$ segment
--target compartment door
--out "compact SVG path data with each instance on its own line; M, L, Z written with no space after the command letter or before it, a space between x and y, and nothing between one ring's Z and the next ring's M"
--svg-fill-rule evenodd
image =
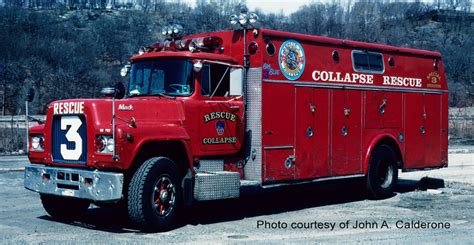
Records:
M329 176L328 151L328 146L329 142L328 133L329 117L328 113L329 103L329 93L327 89L322 89L303 87L296 87L295 102L296 107L295 112L295 141L296 151L295 174L295 179L309 179L317 177Z
M424 165L424 152L425 142L424 135L423 131L425 126L424 123L424 101L423 94L415 93L406 93L405 96L405 145L405 157L404 168L415 168L420 167Z
M361 173L361 115L361 96L362 92L355 90L348 90L334 89L332 93L332 129L331 154L332 176L340 176Z
M442 165L441 162L441 109L442 111L441 96L443 95L433 94L424 94L425 113L424 126L425 134L424 132L425 144L425 156L424 167L430 167Z

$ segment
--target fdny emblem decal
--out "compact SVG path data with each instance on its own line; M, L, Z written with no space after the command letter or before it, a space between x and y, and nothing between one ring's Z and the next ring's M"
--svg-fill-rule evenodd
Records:
M295 80L299 78L302 74L304 70L305 66L305 56L303 48L300 43L294 40L287 40L281 45L279 53L279 57L278 55L280 69L285 77L290 80Z
M223 135L225 130L225 121L221 120L217 120L219 121L216 121L216 131L218 135Z
M204 122L206 124L212 121L215 121L215 126L216 132L218 137L207 137L202 139L202 143L205 145L218 144L236 144L238 138L234 137L222 137L225 132L226 123L232 123L236 121L236 115L228 112L217 111L219 112L212 112L203 116Z

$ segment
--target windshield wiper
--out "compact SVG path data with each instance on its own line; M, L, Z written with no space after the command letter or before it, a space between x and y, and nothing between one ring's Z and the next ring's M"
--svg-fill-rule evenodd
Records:
M153 95L157 95L168 98L169 99L175 99L175 97L173 96L168 95L163 93L157 92L159 93L150 94Z
M157 95L161 97L164 97L170 99L176 99L174 98L176 97L172 96L162 93L154 93L152 94L129 94L128 97L138 97L149 96L153 96Z

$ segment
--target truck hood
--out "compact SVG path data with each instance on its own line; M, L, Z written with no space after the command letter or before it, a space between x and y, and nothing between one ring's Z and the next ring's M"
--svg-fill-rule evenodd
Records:
M131 98L115 100L115 110L116 116L123 120L116 121L129 121L133 117L137 124L145 124L161 122L162 123L180 123L185 119L184 116L182 101L172 99L157 97L141 97L137 98ZM56 115L80 114L84 114L88 122L98 125L110 125L112 117L112 99L72 99L70 100L62 100L53 102L49 105L48 112L48 117L52 117Z

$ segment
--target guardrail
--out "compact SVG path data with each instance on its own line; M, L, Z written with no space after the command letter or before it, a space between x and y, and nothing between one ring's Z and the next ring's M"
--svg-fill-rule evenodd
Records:
M25 119L25 115L19 115L15 116L0 116L0 128L26 128ZM47 118L46 117L45 115L33 115L35 116L30 116L30 119L33 118L38 119L43 121ZM30 126L35 124L36 126L37 122L30 120L29 124Z

